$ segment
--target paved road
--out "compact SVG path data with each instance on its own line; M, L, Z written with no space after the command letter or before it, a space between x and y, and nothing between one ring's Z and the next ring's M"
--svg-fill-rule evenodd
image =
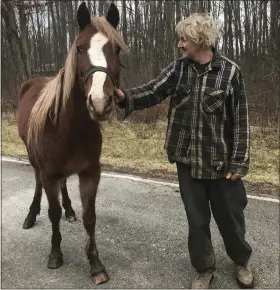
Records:
M128 180L120 178L102 177L97 202L97 217L96 239L101 258L105 265L110 276L110 281L98 287L101 288L188 288L191 280L196 274L191 266L187 250L187 223L182 203L176 188L155 184L147 184ZM68 186L74 209L78 216L78 221L71 224L66 221L64 216L61 222L62 242L62 249L64 256L64 265L56 270L49 270L46 265L50 247L51 228L47 213L47 198L43 195L41 215L38 217L36 225L30 230L22 230L22 224L33 196L34 186L33 170L28 166L2 162L2 288L76 288L96 288L89 277L89 267L84 251L86 236L81 219L81 203L79 199L77 177L70 177ZM246 214L248 228L247 238L254 250L252 258L252 264L256 273L256 288L279 288L279 204L265 201L250 199ZM211 222L213 241L217 258L217 273L211 288L238 288L234 278L232 263L226 255L223 243L220 237L215 222Z

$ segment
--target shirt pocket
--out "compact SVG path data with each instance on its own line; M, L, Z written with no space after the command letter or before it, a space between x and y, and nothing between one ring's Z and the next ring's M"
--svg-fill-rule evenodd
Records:
M174 108L179 109L184 109L188 107L191 97L191 86L185 85L180 85L176 90L172 97L172 104Z
M204 112L205 112L209 114L219 114L223 113L226 96L226 92L224 90L220 90L213 88L209 88L209 87L205 89L205 91L202 105Z

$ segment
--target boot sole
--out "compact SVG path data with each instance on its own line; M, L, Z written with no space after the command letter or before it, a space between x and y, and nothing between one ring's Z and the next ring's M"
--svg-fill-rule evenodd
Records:
M209 289L211 284L214 279L214 274L213 272L207 287L205 288L192 288L192 283L190 289Z
M244 284L237 279L236 280L241 290L242 289L253 289L254 287L254 277L252 281L249 285L248 283L248 285Z

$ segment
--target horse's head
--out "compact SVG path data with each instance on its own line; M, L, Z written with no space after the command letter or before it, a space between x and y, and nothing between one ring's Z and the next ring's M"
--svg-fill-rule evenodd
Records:
M121 49L125 49L125 45L122 39L116 30L119 22L119 12L117 7L112 3L109 8L106 17L95 17L91 19L90 13L84 1L79 7L77 13L77 19L79 27L79 33L76 39L75 43L77 50L77 72L81 81L80 84L85 93L87 107L89 111L91 118L97 120L104 120L108 119L113 109L114 91L117 87L119 82L120 66L119 54Z

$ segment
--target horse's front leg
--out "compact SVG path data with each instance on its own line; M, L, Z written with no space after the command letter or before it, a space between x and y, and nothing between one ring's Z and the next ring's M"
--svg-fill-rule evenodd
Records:
M63 263L63 257L60 246L61 242L61 235L59 225L62 214L62 209L60 205L59 197L60 181L58 180L51 179L44 177L42 177L43 186L45 190L49 204L48 214L52 225L51 252L49 256L48 264L48 268L53 269L59 268Z
M93 280L96 285L107 282L109 278L104 266L99 259L95 239L95 232L96 218L95 203L97 190L100 179L100 166L96 167L87 170L79 174L80 190L81 197L83 208L83 223L89 237L86 249L87 256L91 267L91 273Z

